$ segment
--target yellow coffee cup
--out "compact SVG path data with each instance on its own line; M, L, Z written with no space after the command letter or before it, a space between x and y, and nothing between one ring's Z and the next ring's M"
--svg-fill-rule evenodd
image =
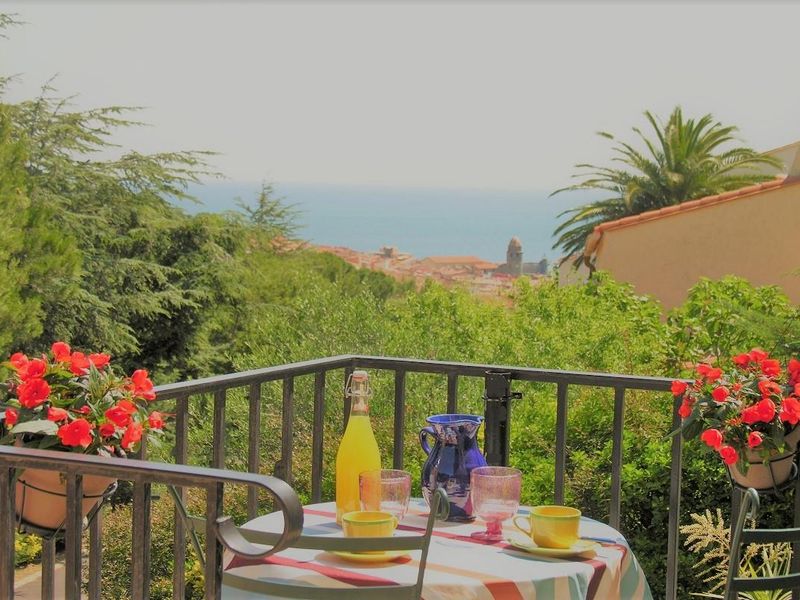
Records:
M392 536L398 522L395 516L387 512L379 511L355 511L346 513L342 517L342 526L345 537L388 537Z
M579 540L578 532L581 512L574 508L555 505L546 505L531 508L529 517L518 515L514 517L513 522L515 527L529 536L537 546L549 548L570 548ZM527 521L527 527L521 526L518 521Z

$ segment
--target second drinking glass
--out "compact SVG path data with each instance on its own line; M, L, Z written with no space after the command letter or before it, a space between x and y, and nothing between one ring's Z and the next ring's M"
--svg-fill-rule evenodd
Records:
M514 516L519 508L521 489L521 472L515 468L505 467L486 466L473 469L471 473L471 495L474 512L486 522L486 530L472 533L471 537L484 541L493 542L502 540L502 522Z
M359 487L361 506L362 510L387 512L395 516L398 521L402 520L408 510L411 488L411 477L410 473L400 470L383 469L362 472L359 476Z

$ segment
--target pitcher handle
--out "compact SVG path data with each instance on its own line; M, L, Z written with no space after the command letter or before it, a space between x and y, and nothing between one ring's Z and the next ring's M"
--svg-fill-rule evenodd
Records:
M426 436L436 436L434 429L431 427L423 427L419 433L419 438L421 446L426 455L430 455L431 449Z

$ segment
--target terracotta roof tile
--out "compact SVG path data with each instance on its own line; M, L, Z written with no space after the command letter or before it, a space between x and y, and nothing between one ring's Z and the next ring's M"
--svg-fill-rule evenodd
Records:
M475 256L431 256L421 260L436 264L451 265L468 265L487 262L485 260Z
M473 264L475 268L485 270L491 270L495 269L500 265L487 261L482 262Z
M750 195L792 184L800 183L800 178L779 177L773 180L714 195L708 196L655 210L642 213L603 223L595 227L594 231L600 233L610 230L624 227L631 224L649 221L673 214L710 206L733 199L738 199Z

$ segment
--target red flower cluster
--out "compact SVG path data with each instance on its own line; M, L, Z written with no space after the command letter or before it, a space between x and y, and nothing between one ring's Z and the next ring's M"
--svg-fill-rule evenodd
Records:
M39 429L27 427L22 439L38 444L41 437L53 437L62 448L108 455L121 455L135 450L145 434L162 433L165 423L165 414L152 409L150 403L156 399L153 383L144 369L137 370L129 377L119 377L112 371L109 354L74 352L66 342L57 342L52 345L50 355L32 359L19 352L12 355L6 364L13 373L7 384L9 398L5 406L5 425L12 433L0 442L13 443L18 436L13 433L16 424L35 422Z
M148 371L141 369L135 371L131 376L131 380L133 388L134 395L143 398L147 400L151 400L155 399L154 385L148 377Z
M779 360L770 358L761 348L755 348L748 352L731 357L732 368L727 371L706 363L698 364L695 369L697 376L693 384L682 381L673 381L671 388L672 394L682 399L678 412L683 420L681 429L685 438L699 437L708 447L717 452L727 465L737 464L746 469L748 464L748 451L757 452L764 458L784 450L783 437L800 423L800 361L792 358L784 371Z

